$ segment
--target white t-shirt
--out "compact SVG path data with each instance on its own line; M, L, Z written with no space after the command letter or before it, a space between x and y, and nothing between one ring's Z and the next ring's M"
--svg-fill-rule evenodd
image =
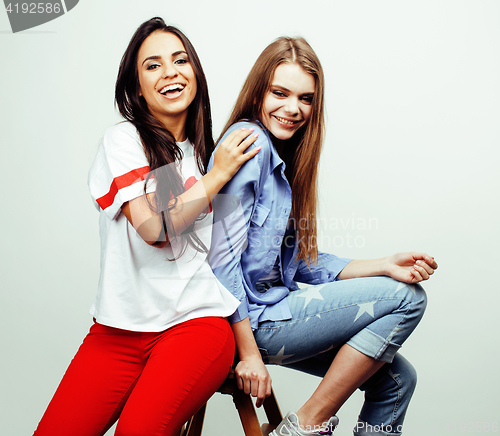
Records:
M133 331L161 331L181 322L200 317L214 316L225 317L231 315L239 305L238 301L215 277L207 261L207 253L200 253L188 245L184 254L175 261L167 260L179 255L181 242L178 238L173 239L168 246L160 249L149 245L140 237L121 211L122 204L144 194L145 181L150 170L137 130L130 122L124 122L107 129L89 172L88 184L93 201L100 212L99 223L101 243L101 270L97 296L90 312L100 324ZM193 156L194 149L189 140L178 144L185 156L177 165L187 188L202 177ZM213 215L210 211L203 220L196 222L194 230L206 247L210 248ZM155 179L148 181L147 193L155 192Z

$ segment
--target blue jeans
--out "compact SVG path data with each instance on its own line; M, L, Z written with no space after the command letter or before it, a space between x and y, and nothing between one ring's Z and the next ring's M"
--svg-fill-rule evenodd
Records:
M346 343L366 355L388 363L359 388L365 392L365 401L354 431L357 436L373 434L382 435L396 435L401 433L404 417L416 383L416 373L410 363L400 355L396 353L417 325L423 315L426 305L426 294L420 285L407 285L387 277L369 277L339 281L307 287L290 293L287 298L292 314L292 320L261 322L254 335L266 363L282 365L319 376L324 376L340 347Z

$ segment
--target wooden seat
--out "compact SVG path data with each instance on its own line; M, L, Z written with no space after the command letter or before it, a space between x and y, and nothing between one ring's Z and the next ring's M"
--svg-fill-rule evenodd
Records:
M271 431L275 429L282 419L282 415L273 392L264 401L263 406L269 423L266 423L260 426L251 396L246 394L238 388L234 371L232 369L228 376L219 388L217 392L224 394L231 395L236 408L239 414L245 436L267 436ZM201 436L206 407L206 403L185 425L180 432L180 436Z

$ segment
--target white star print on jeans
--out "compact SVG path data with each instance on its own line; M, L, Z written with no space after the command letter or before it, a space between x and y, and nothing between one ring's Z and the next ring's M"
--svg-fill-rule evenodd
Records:
M293 291L286 297L292 313L292 319L281 321L265 321L260 323L254 335L266 363L283 365L321 376L325 374L338 349L346 343L367 356L389 363L361 387L367 394L360 418L355 430L355 435L369 435L370 426L383 424L384 431L377 433L381 436L389 433L398 435L397 427L402 424L415 384L415 371L409 362L397 353L404 342L415 328L423 315L426 305L426 294L420 285L408 285L386 277L370 277L337 281Z

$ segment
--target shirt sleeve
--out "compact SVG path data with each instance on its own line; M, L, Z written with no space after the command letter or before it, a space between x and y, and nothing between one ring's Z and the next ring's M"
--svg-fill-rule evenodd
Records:
M137 131L131 123L121 123L108 129L102 140L95 158L89 171L88 183L91 196L97 209L104 211L110 219L115 219L119 214L124 203L144 194L144 188L147 182L147 193L154 192L156 187L154 179L150 177L150 168Z
M308 265L304 259L299 260L297 270L293 279L298 282L312 285L321 284L341 280L337 277L343 269L352 259L344 258L340 258L332 254L320 252L319 253L318 263Z
M247 235L254 206L256 193L260 192L259 186L264 159L270 159L270 145L266 136L258 126L248 123L237 123L229 129L219 143L231 132L242 127L255 127L255 133L260 133L259 138L251 145L247 151L255 147L262 147L258 154L244 164L228 183L223 188L215 198L213 202L214 220L211 249L209 260L214 273L220 282L239 300L240 304L236 311L228 320L232 323L238 322L248 317L249 308L246 290L246 284L241 263L241 256L247 245ZM213 165L213 154L208 168L211 169Z

